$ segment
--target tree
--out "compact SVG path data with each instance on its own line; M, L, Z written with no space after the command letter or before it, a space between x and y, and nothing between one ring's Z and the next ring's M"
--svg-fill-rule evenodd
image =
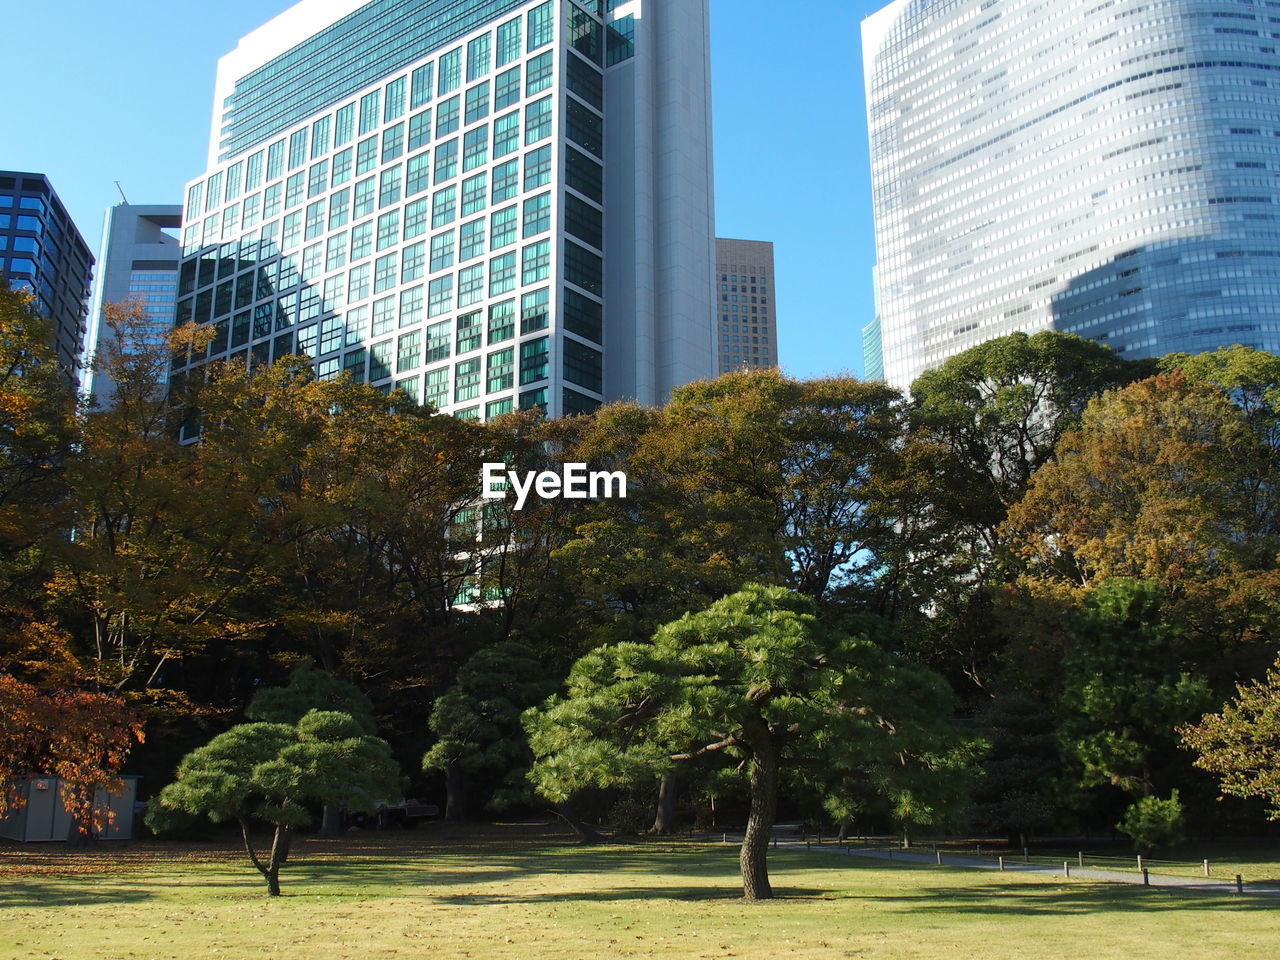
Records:
M377 799L399 795L399 771L386 742L364 733L359 723L345 712L312 710L294 724L256 723L237 725L189 754L179 765L175 780L159 793L147 814L147 823L157 830L165 829L173 812L207 816L215 823L233 820L239 824L248 858L265 879L270 896L280 896L279 871L292 832L310 822L309 805L330 803L372 813ZM250 834L251 821L257 819L275 827L270 853L264 858L255 850Z
M1211 702L1207 682L1187 666L1179 642L1180 627L1166 618L1161 588L1150 583L1108 579L1090 594L1084 607L1070 618L1070 642L1066 657L1060 719L1063 747L1080 769L1084 787L1110 784L1138 796L1151 796L1181 773L1174 732L1175 726L1194 717Z
M244 711L247 719L275 723L295 724L311 710L334 710L351 716L366 735L376 735L377 729L373 714L373 704L357 686L306 663L292 670L287 686L261 689ZM335 835L342 831L341 806L327 802L323 808L320 834Z
M20 777L36 774L55 776L61 780L61 793L75 836L84 838L109 824L110 812L96 806L96 794L118 792L123 788L118 775L134 743L143 741L143 725L122 700L105 695L73 690L45 693L6 674L0 673L0 816L18 807L22 801L13 788Z
M504 642L479 650L460 669L453 687L435 702L428 726L439 740L423 757L423 770L444 772L446 779L446 821L466 818L467 780L481 773L502 774L502 792L519 792L523 777L532 759L520 720L522 712L546 699L555 689L555 683L547 679L547 670L526 646L513 642ZM501 792L494 799L500 803L504 800Z
M712 758L744 770L750 786L750 812L740 859L745 899L758 900L773 896L767 870L767 851L784 772L801 780L817 793L840 788L840 778L865 767L884 765L900 754L945 753L954 740L945 722L950 698L943 682L886 654L870 640L821 626L811 600L782 588L750 585L707 608L661 627L650 642L602 646L578 660L569 674L566 693L524 716L536 760L530 775L540 794L561 803L583 788L620 786L654 781L679 764Z
M1236 685L1236 696L1225 704L1220 713L1204 715L1198 723L1186 725L1179 729L1183 746L1198 753L1195 765L1218 776L1222 793L1239 797L1260 797L1267 803L1269 819L1280 820L1280 658L1263 679Z

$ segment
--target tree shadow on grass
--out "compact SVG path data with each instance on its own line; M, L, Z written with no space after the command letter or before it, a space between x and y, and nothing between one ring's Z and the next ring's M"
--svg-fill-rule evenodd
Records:
M847 894L840 899L891 905L898 910L956 914L1046 916L1089 914L1147 914L1163 912L1247 913L1264 911L1275 914L1278 905L1275 899L1208 892L1155 888L1105 883L1038 884L1016 883L999 885L984 884L972 886L926 886L903 893L882 895Z

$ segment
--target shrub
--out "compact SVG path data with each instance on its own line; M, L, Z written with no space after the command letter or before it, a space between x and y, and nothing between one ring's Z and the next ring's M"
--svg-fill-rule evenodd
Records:
M1182 805L1175 788L1167 801L1154 796L1143 797L1131 805L1126 811L1122 819L1116 826L1118 830L1132 838L1135 850L1154 849L1171 846L1183 839L1184 818Z

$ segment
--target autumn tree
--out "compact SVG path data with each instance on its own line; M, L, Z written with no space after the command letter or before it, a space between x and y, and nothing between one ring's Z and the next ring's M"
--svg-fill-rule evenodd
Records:
M399 796L399 770L385 741L365 734L359 723L347 714L335 711L310 711L295 724L253 723L235 726L188 755L178 767L175 781L163 788L147 811L147 823L157 830L166 829L173 812L207 816L215 823L233 820L239 825L248 857L266 881L269 896L280 896L279 872L292 832L311 822L311 805L340 804L354 810L373 813L377 799ZM252 822L263 821L275 829L269 853L259 854L252 841Z
M143 741L143 726L137 716L118 698L76 690L45 692L0 672L0 817L17 807L22 800L15 790L17 780L27 775L57 776L61 782L61 795L72 822L73 836L87 838L94 830L108 826L110 812L97 806L96 794L118 792L123 788L118 776L134 743Z
M896 754L944 753L953 741L945 719L950 697L940 680L887 654L869 640L821 626L812 601L784 588L753 585L660 628L650 643L623 643L601 647L580 659L569 674L566 691L524 718L536 760L530 776L540 793L555 802L565 802L582 788L624 786L653 781L676 765L712 758L743 771L750 787L750 812L740 858L745 899L758 900L773 896L767 869L767 851L784 774L802 779L817 791L841 787L841 775L890 762Z

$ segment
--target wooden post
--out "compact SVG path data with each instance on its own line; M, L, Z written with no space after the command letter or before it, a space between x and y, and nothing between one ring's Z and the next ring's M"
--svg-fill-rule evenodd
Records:
M936 861L937 865L942 865L942 855L935 845L935 853Z
M1243 886L1242 875L1239 874L1235 875L1236 892L1239 894L1243 894Z
M728 843L727 836L727 832L724 832L722 842L726 844Z
M1082 870L1084 867L1083 855L1082 851L1078 851L1078 865Z
M1143 859L1142 855L1137 855L1137 866L1139 870L1143 870Z
M1147 868L1143 868L1142 872L1143 882L1143 886L1150 886L1149 871Z
M1024 846L1023 849L1024 859L1024 863L1029 863L1029 858L1028 847Z
M893 859L893 849L891 846L887 848L888 857L889 861Z
M1064 876L1068 878L1070 877L1070 865L1069 861L1063 861L1064 872Z
M1210 876L1210 865L1208 859L1203 859L1203 873L1206 878Z
M1004 873L1005 870L1005 860L1004 856L999 856L999 870Z
M979 843L975 845L975 855L979 857L981 856L981 844Z

